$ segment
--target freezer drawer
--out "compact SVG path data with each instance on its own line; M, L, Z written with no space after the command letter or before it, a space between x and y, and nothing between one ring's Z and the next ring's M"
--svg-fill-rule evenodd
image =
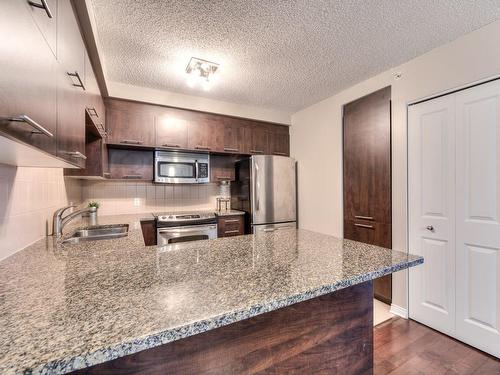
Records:
M296 229L296 222L288 222L284 223L267 224L257 225L253 225L252 228L252 232L258 234L256 233L272 232L284 230Z

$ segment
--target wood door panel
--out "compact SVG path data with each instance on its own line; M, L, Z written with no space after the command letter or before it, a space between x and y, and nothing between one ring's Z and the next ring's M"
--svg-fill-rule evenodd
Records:
M210 182L229 181L235 181L235 169L236 157L229 155L210 155Z
M391 240L392 234L392 226L389 224L366 221L344 221L344 238L387 248L391 248L392 246Z
M344 106L344 220L354 220L358 216L372 217L374 221L391 224L391 122L390 99L391 91L388 87Z
M0 45L0 109L0 131L52 154L56 155L56 114L57 110L56 105L57 91L56 84L57 64L51 51L33 20L29 5L23 1L2 1L0 5L0 34L2 38ZM18 118L22 115L27 116L51 133L52 137L38 132L26 122L11 121L7 119Z
M160 110L160 113L156 115L155 119L156 131L156 144L158 147L179 148L183 149L188 147L188 120L182 116L182 112L180 111L166 109L164 110Z
M123 100L108 99L105 101L106 107L106 124L108 135L108 143L143 146L155 146L155 106Z
M289 156L290 153L289 148L290 144L290 140L288 132L272 130L269 134L269 140L270 154L274 155Z
M120 179L143 180L152 181L154 173L154 156L153 151L145 150L134 150L112 149L108 149L108 161L110 178L115 179Z
M236 215L234 216L218 216L218 237L227 237L239 235L244 235L244 228L245 222L244 215Z
M46 0L46 3L50 13L51 13L51 17L49 17L46 10L35 6L30 5L29 7L31 11L33 18L37 25L47 44L52 52L54 57L58 56L57 55L57 28L58 6L58 0ZM33 4L34 3L42 4L40 0L33 0ZM28 0L25 2L29 5ZM60 0L65 1L67 0Z
M193 115L193 119L189 122L188 129L188 148L201 151L224 151L224 131L223 124L219 123L216 117L207 116L206 114L196 113L198 114Z
M231 118L223 120L224 133L223 142L223 151L227 152L236 153L243 153L243 147L244 129L241 125L241 122Z
M292 375L315 374L371 374L373 365L373 291L371 281L290 306L150 349L84 369L76 371L72 374L185 374L288 374Z

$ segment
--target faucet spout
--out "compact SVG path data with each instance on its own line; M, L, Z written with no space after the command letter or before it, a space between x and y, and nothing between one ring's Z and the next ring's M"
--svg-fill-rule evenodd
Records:
M53 236L61 237L63 229L72 219L85 213L91 211L92 208L88 207L70 213L64 217L61 216L67 209L76 207L78 207L74 205L70 205L57 210L54 214L53 219Z

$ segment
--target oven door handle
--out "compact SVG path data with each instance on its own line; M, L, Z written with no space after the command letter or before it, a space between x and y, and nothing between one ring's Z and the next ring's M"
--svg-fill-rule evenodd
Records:
M158 229L158 233L162 234L163 233L183 233L196 231L197 232L215 229L217 228L217 224L213 224L209 225L200 225L190 226L180 227L164 228L160 228Z

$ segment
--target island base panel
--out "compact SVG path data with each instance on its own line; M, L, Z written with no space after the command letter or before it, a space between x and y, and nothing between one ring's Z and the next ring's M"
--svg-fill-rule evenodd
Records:
M215 374L373 374L373 285L370 281L280 309L160 346L74 372L76 374Z

